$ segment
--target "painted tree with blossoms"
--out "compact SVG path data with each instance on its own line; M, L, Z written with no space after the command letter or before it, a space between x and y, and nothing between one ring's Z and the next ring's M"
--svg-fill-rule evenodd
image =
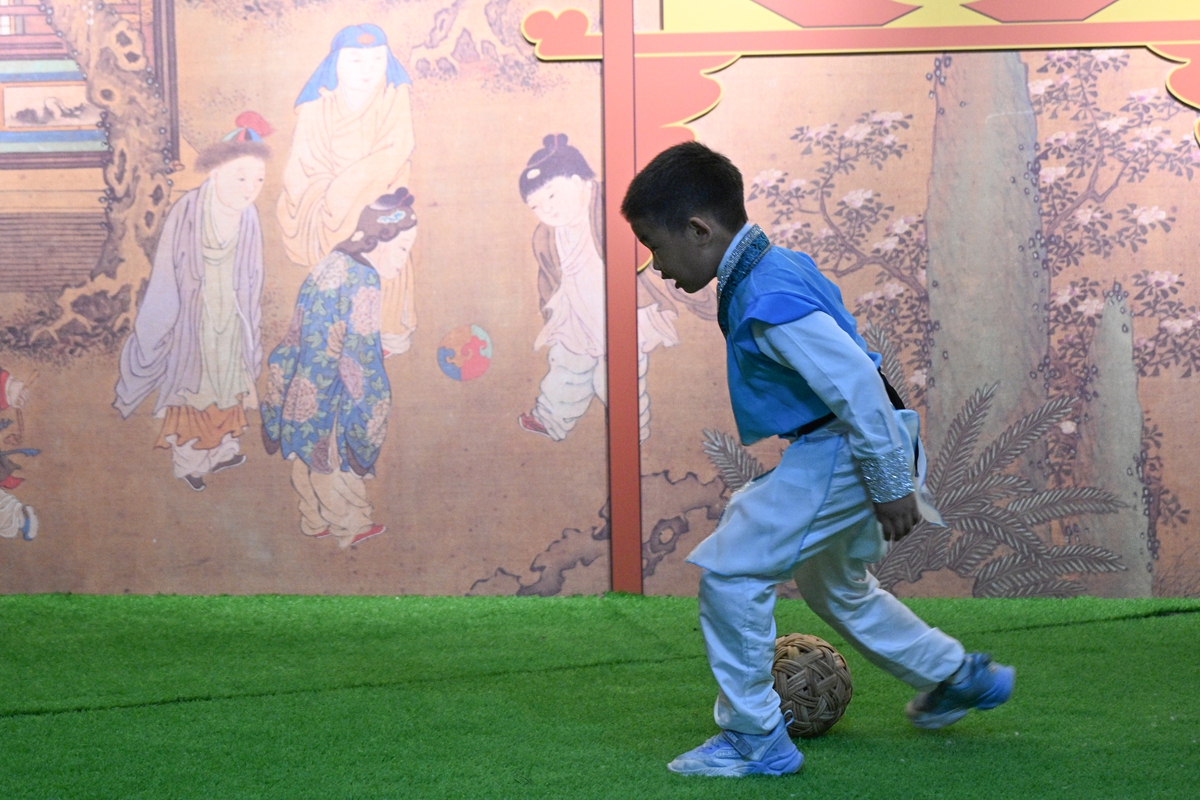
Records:
M1131 274L1128 286L1104 283L1086 274L1086 258L1109 259L1123 252L1134 255L1154 237L1170 234L1176 221L1173 209L1155 204L1135 187L1153 173L1166 173L1191 182L1200 163L1200 153L1193 132L1194 115L1156 86L1130 91L1116 110L1105 106L1102 96L1104 79L1128 67L1130 55L1122 50L1048 52L1029 84L1030 97L1046 131L1058 120L1063 128L1048 135L1039 145L1035 163L1043 223L1046 267L1053 279L1053 292L1046 312L1052 346L1040 369L1050 395L1073 395L1081 400L1080 414L1051 430L1046 464L1052 482L1059 486L1072 485L1079 465L1082 421L1096 395L1093 385L1097 371L1092 352L1098 322L1109 299L1121 301L1135 321L1132 367L1144 378L1175 368L1186 379L1200 364L1200 309L1179 299L1184 278L1168 270L1141 270ZM1149 548L1156 558L1158 526L1184 524L1189 513L1162 479L1162 433L1148 418L1143 427L1140 473L1149 520Z
M771 213L770 234L773 243L810 254L823 271L837 278L868 268L875 268L877 289L857 298L854 313L869 324L864 332L872 345L897 366L886 370L908 404L923 404L929 352L928 294L925 287L927 252L922 214L915 212L900 214L873 189L865 186L859 168L881 170L888 161L902 158L910 146L900 140L900 133L909 128L912 115L897 111L867 111L843 130L838 123L798 127L789 139L799 145L801 157L817 155L820 161L809 178L793 178L776 168L762 172L752 181L747 200L762 200ZM902 365L907 378L896 370Z

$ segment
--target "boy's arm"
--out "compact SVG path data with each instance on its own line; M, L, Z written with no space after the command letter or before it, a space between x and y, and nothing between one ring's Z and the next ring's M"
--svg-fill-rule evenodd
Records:
M906 444L900 434L893 408L873 360L824 312L814 312L798 320L779 325L753 324L754 339L763 354L783 365L796 370L833 413L851 429L848 438L852 453L859 464L886 539L892 540L904 537L920 519L915 500L913 478Z

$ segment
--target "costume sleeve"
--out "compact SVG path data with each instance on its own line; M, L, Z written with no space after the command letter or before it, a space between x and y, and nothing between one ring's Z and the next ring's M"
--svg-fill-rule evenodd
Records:
M830 316L823 312L814 312L794 321L777 325L753 324L754 340L763 354L782 365L796 370L834 414L850 428L849 441L852 452L858 462L872 500L878 503L893 501L909 494L914 490L908 451L898 427L894 411L874 362Z
M199 192L186 195L172 207L165 221L157 247L146 292L137 311L132 334L127 339L121 351L119 380L115 388L116 399L113 404L125 419L162 383L166 374L173 333L180 310L180 304L176 253L182 237L190 231L187 221L193 205L197 200Z

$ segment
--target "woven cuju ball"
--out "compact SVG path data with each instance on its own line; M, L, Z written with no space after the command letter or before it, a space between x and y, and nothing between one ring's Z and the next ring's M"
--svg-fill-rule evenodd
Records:
M778 638L772 670L775 689L781 699L781 712L791 711L793 719L788 728L790 735L805 738L814 738L826 732L842 717L852 697L851 675L844 658L827 642L815 636L793 633Z

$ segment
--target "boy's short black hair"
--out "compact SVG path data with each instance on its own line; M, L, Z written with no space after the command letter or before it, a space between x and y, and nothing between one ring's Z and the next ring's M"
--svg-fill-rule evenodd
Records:
M622 202L621 213L629 221L642 220L674 232L683 231L688 219L701 213L710 215L728 231L736 233L747 221L742 175L736 166L725 156L698 142L686 142L674 146L658 154L632 181Z

